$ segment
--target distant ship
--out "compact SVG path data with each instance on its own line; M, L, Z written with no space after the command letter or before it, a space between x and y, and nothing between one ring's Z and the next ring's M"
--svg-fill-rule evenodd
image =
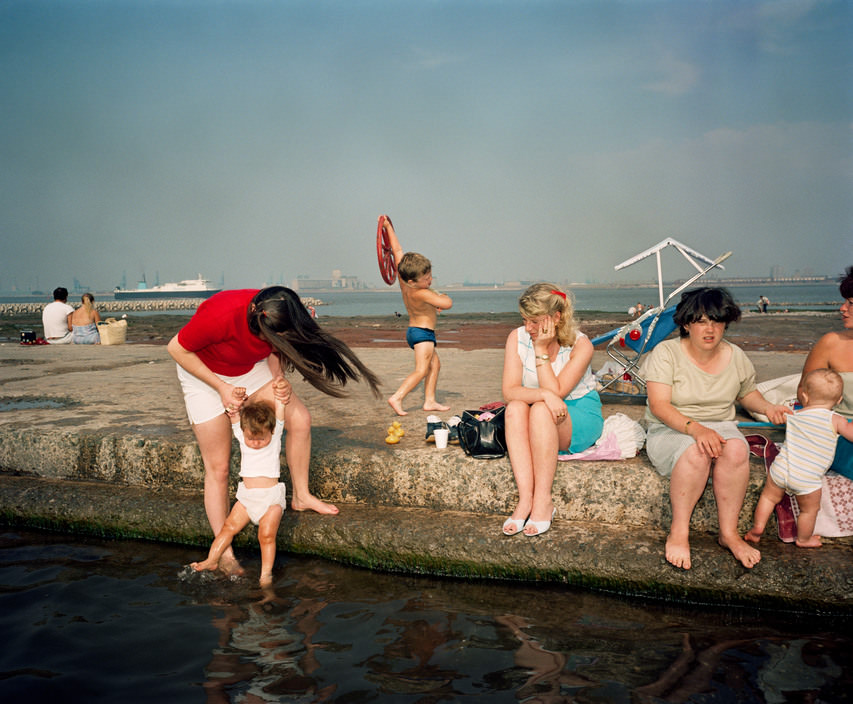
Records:
M210 280L202 278L200 273L197 278L184 280L174 283L168 283L148 287L144 277L138 284L137 289L123 289L117 286L113 292L116 300L160 299L207 298L221 291L223 289L214 287Z

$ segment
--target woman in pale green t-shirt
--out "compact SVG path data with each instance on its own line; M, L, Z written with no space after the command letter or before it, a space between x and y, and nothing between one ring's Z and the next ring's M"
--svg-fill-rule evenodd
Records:
M765 414L773 423L781 423L789 408L770 404L756 388L754 367L741 349L722 338L729 324L740 319L741 311L727 290L720 288L701 288L683 293L673 317L680 330L680 337L657 344L644 362L642 373L647 383L647 453L655 468L664 476L671 475L670 496L673 517L666 543L666 559L677 568L690 569L689 525L693 510L704 492L713 465L713 487L718 510L720 544L728 548L743 565L750 568L759 562L760 553L739 535L737 525L749 478L749 449L735 422L735 402L739 401L746 409Z

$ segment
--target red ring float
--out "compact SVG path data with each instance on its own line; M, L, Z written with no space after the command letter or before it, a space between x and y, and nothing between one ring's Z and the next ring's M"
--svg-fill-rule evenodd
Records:
M377 253L380 272L383 279L389 286L395 282L397 274L397 267L391 247L389 237L385 229L385 222L391 223L390 218L386 215L380 215L378 219L377 236Z

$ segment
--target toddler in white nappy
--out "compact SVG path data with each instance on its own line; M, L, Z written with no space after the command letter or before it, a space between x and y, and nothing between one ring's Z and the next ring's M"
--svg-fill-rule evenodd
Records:
M755 511L753 527L744 537L749 541L757 543L764 531L768 518L785 493L796 496L800 511L797 521L797 545L801 547L817 547L821 545L820 537L813 534L821 497L821 479L834 460L838 435L853 441L853 425L832 410L842 399L843 381L837 373L828 369L815 369L808 373L803 381L801 393L804 404L803 408L786 417L786 440L771 467Z
M240 411L228 412L232 422L232 430L240 445L241 459L240 478L235 503L221 531L215 537L206 560L191 564L196 571L217 569L221 557L236 536L250 521L258 527L258 535L261 551L260 586L269 586L272 582L272 569L275 559L277 531L286 505L286 486L279 481L281 464L280 460L285 404L276 399L274 411L266 402L247 403Z

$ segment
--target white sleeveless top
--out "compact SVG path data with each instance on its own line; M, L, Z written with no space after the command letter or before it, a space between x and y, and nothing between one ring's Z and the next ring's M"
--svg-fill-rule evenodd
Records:
M265 477L276 478L280 476L281 463L280 459L284 421L277 419L275 428L273 432L271 441L267 446L257 449L251 448L246 445L242 429L239 424L232 424L232 430L240 445L241 457L240 477Z
M535 352L532 339L523 326L517 329L518 335L518 354L522 363L522 386L529 388L539 388L538 377L536 366ZM566 396L564 400L576 400L596 389L596 381L589 364L582 377L574 389ZM558 375L568 362L571 356L572 346L561 346L556 356L550 363L555 375ZM584 333L578 331L578 337L587 337Z

